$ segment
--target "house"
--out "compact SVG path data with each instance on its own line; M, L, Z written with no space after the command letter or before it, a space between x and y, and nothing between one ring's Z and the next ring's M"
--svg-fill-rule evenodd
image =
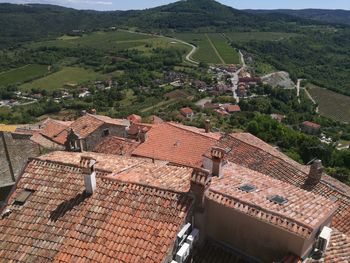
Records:
M132 154L134 156L167 161L174 164L192 167L202 167L202 155L209 149L216 144L221 135L217 133L211 133L209 128L205 132L205 130L170 122L166 122L158 125L154 125L147 134L146 140L135 149Z
M130 124L128 120L115 119L105 116L85 113L85 115L72 122L60 122L55 120L51 120L44 125L42 129L33 136L33 140L39 143L44 147L50 149L55 149L71 151L90 151L105 138L111 136L126 137L126 129Z
M5 200L11 188L15 183L17 179L20 175L22 170L26 164L29 158L38 156L41 152L40 146L36 143L30 140L31 135L21 133L13 132L4 132L0 131L0 202Z
M321 125L308 121L306 121L301 124L301 130L306 133L309 134L314 135L318 135L320 133L321 129Z
M0 217L0 255L1 261L70 262L86 261L97 262L170 262L180 245L179 233L186 238L191 228L186 228L184 232L180 232L191 220L191 208L194 200L182 189L177 187L178 180L174 179L174 190L161 189L162 183L141 183L136 179L145 180L159 173L165 176L181 174L188 181L191 174L189 169L161 164L146 163L142 160L119 158L111 156L95 154L83 155L79 153L56 152L54 154L31 160L16 187ZM120 181L119 176L125 179Z
M271 114L271 116L270 114L271 118L279 122L280 123L284 122L283 121L286 117L285 115L277 114Z
M261 84L262 82L261 78L259 77L240 77L239 79L239 83L243 83L249 85L254 85Z
M240 106L238 105L227 105L226 107L225 105L225 110L230 114L237 113L235 112L240 112L241 110Z
M132 123L141 123L142 121L142 117L138 115L134 114L132 114L128 116L127 119Z
M222 137L216 146L227 149L225 159L230 162L237 164L289 184L317 195L320 195L335 202L339 205L333 218L332 223L332 227L346 235L350 235L350 187L331 177L323 173L322 167L318 161L312 166L305 166L298 163L288 157L273 147L254 136L248 133L234 133ZM205 155L206 160L211 158L209 150Z
M229 115L229 113L225 110L221 108L217 109L214 109L214 112L218 114L220 117L224 117Z
M194 115L194 113L192 109L188 107L186 107L181 109L180 108L180 112L182 115L183 116L188 119L192 119Z

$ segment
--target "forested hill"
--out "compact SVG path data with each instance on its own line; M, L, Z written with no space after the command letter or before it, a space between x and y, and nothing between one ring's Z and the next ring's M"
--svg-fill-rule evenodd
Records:
M307 25L316 22L283 14L253 14L246 12L237 10L223 5L213 0L186 0L155 8L138 11L121 11L105 12L76 10L57 6L32 4L28 5L0 4L0 48L11 46L24 41L35 40L47 37L52 37L70 32L75 29L90 31L111 26L128 26L137 27L143 30L156 31L176 30L178 31L221 30L247 31L251 30L270 31L297 31L300 25Z
M292 10L284 9L281 9L277 10L245 10L248 12L254 14L273 14L271 13L280 14L285 14L294 16L302 18L311 19L318 21L330 23L343 24L350 25L350 10L332 10L314 9Z

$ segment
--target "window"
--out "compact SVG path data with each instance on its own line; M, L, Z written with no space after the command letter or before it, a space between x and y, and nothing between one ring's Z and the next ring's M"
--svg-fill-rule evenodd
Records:
M275 195L268 198L268 200L269 200L276 203L277 204L282 205L287 203L288 201L288 200L281 196Z
M242 191L244 191L248 193L253 192L254 192L258 189L254 186L249 184L245 184L245 185L240 186L238 189Z
M104 131L103 129L103 137L106 137L110 135L109 129L105 129Z

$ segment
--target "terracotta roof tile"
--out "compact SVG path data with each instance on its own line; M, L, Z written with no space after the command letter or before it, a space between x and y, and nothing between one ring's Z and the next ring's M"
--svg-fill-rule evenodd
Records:
M62 152L55 152L39 157L40 159L54 161L60 163L65 163L76 166L79 165L81 156L87 156L95 159L97 162L95 166L97 169L109 172L108 178L117 179L129 182L139 183L151 186L174 190L183 192L187 192L189 188L192 169L184 167L179 167L170 165L166 162L162 161L157 161L154 163L149 159L125 157L114 155L86 152L82 153Z
M104 178L108 173L97 170L97 188L95 193L90 196L84 193L84 182L79 166L38 159L34 159L28 165L23 175L19 181L16 190L9 200L11 204L24 189L29 189L33 191L23 206L13 204L8 206L11 211L10 215L0 220L0 258L5 261L40 262L84 262L88 259L93 262L109 262L113 261L126 262L161 262L172 248L177 233L184 222L192 203L187 194ZM161 235L159 229L167 229Z
M294 232L306 238L310 234L317 228L324 218L333 214L337 207L334 202L325 198L298 188L290 184L274 179L262 174L235 164L230 163L225 166L224 176L221 178L213 178L208 196L211 199L233 208L241 211L260 220L282 227L289 231ZM276 196L283 197L287 202L281 205L269 200L271 196ZM239 189L245 185L256 187L256 191L248 192Z
M229 161L240 165L282 181L293 185L313 193L321 195L329 199L336 200L338 208L333 219L333 226L346 234L350 234L350 187L326 175L323 175L321 182L314 186L307 186L305 183L308 177L309 168L297 163L274 148L261 140L250 134L244 133L236 133L222 138L218 144L219 147L232 149L226 157Z
M183 126L170 123L162 123L164 124L155 125L147 134L147 140L138 147L133 153L134 156L139 156L161 160L166 160L172 163L193 167L202 167L202 156L205 152L216 144L217 140L213 138L210 134L202 133L191 128L183 128Z
M187 107L180 109L180 111L181 113L186 115L187 114L192 114L193 112L194 111L190 108L188 107Z
M308 121L304 121L302 124L306 126L307 126L318 129L319 127L320 129L321 125Z
M140 143L133 140L131 140L113 136L112 136L105 138L102 142L97 145L93 151L95 152L109 154L122 155L131 156L132 151L136 149L136 148L139 144Z

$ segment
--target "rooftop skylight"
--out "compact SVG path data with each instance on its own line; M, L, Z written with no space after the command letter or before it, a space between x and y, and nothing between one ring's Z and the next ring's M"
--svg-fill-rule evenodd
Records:
M268 200L269 200L276 203L277 204L282 205L287 203L289 201L283 197L278 195L275 195L268 198Z
M249 184L245 184L241 186L238 188L238 189L242 191L244 191L248 193L256 191L258 189L254 186Z

